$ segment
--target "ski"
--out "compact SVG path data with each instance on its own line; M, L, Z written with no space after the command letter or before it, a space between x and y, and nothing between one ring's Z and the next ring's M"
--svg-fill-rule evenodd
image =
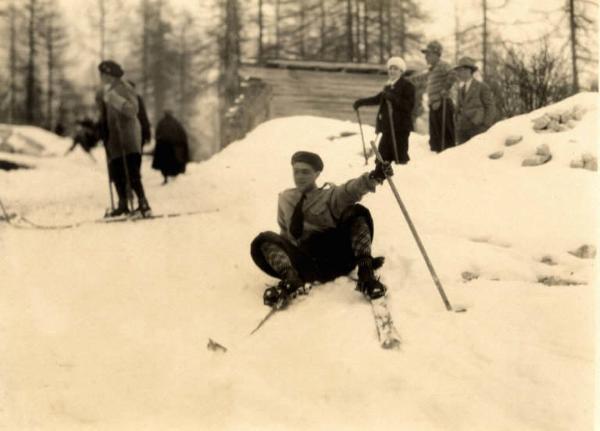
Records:
M130 221L134 222L144 220L150 220L168 218L175 218L177 217L193 215L220 211L217 209L213 210L209 210L193 211L185 212L169 213L151 214L144 216L137 212L127 215L123 216L111 217L107 217L94 221L97 222L112 223Z
M399 334L395 326L390 312L388 308L387 299L387 294L379 298L369 300L371 306L373 317L375 322L378 339L381 347L385 349L398 349L401 343ZM351 276L347 276L351 280L357 283L358 279Z
M290 297L283 298L285 297L280 298L278 302L273 305L269 311L259 322L255 328L251 331L249 335L252 335L258 331L276 312L287 308L292 302L296 302L298 296L306 296L312 288L314 284L307 283L298 290L295 294Z
M8 224L16 228L23 228L45 230L62 230L76 228L86 224L101 223L112 223L125 222L129 221L134 222L141 220L150 220L166 218L171 218L209 213L219 211L218 207L217 209L191 211L187 212L167 213L147 215L146 217L142 217L141 214L135 214L123 215L112 217L105 217L97 219L74 222L69 224L55 225L47 225L34 222L26 217L18 214L9 218L6 220Z
M383 296L376 299L370 300L373 315L376 326L378 338L381 347L385 349L396 349L400 347L401 341L397 329L396 329L390 312L388 308L387 300L387 296Z

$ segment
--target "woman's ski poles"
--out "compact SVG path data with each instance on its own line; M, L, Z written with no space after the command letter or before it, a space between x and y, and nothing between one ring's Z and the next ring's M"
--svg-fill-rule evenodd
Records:
M369 164L368 163L368 158L365 141L363 131L362 124L359 111L360 110L356 109L356 113L360 130L361 138L362 140L363 150L365 161L365 165Z

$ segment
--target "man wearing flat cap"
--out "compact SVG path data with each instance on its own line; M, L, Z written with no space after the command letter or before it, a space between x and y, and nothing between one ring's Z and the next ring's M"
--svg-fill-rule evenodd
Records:
M489 87L485 83L475 80L473 76L477 68L474 60L468 57L463 57L459 61L455 69L459 82L457 101L456 120L457 138L458 144L462 144L477 135L487 130L493 123L495 119L496 110L492 93Z
M105 60L100 63L98 67L103 87L97 95L97 102L101 110L106 127L105 145L109 162L109 175L115 186L118 196L118 206L107 215L112 216L117 216L129 213L128 201L128 189L133 190L138 198L138 207L135 211L144 217L151 215L151 210L147 200L141 180L141 127L137 116L139 108L137 95L133 87L122 79L124 72L119 64L111 60Z
M363 106L375 105L379 107L376 119L376 133L382 133L378 150L385 161L394 161L399 164L406 164L410 159L408 154L410 133L413 129L413 122L412 115L415 103L415 86L402 76L406 71L406 65L402 57L392 57L387 61L388 81L383 90L374 96L356 100L352 106L356 110ZM387 111L391 106L391 112Z
M443 49L441 44L437 41L432 41L422 51L429 66L429 70L426 76L426 92L428 96L429 114L429 130L430 138L429 142L431 151L440 152L449 147L454 147L454 108L452 99L448 97L450 89L455 81L455 77L453 73L450 65L441 59Z
M277 222L281 233L268 231L260 233L251 243L251 256L259 268L268 274L279 279L279 284L265 290L263 298L265 305L278 308L285 305L291 297L302 291L305 284L316 281L325 282L349 273L358 265L358 278L357 289L371 300L385 295L385 287L374 274L374 270L382 265L384 258L373 258L371 254L371 244L373 236L373 220L368 209L357 203L366 193L375 191L377 184L381 184L387 176L391 176L393 172L388 161L377 165L375 170L348 181L339 187L329 183L317 188L316 181L325 166L319 154L306 151L297 151L291 159L295 187L279 193Z

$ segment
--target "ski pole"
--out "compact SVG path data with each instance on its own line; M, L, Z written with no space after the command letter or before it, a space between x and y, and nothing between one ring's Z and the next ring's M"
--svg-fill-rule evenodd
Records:
M395 197L406 220L413 236L424 259L435 284L447 310L450 311L462 312L467 311L463 308L457 308L454 311L446 295L441 283L429 258L406 208L403 203L395 185L391 178L386 175L386 178ZM375 144L375 142L371 141L371 145L378 160L383 164L383 160ZM380 138L381 134L377 136L376 141Z
M105 144L106 159L108 178L108 183L109 193L110 197L111 211L114 211L115 209L114 203L114 199L112 187L112 181L110 169L110 164L109 159L108 152Z
M363 131L362 124L359 111L360 110L356 109L356 113L360 131L362 142L363 150L365 161L365 165L369 164L368 163L368 158L365 141Z
M392 134L392 139L395 161L398 165L399 163L399 158L396 139L395 133L395 129L393 119L393 108L391 102L388 100L386 100L387 104L389 118L391 134Z

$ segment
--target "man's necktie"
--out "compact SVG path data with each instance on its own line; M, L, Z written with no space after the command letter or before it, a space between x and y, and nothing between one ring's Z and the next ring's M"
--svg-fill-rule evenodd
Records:
M303 231L304 217L302 209L303 204L307 194L302 194L302 197L296 205L293 212L290 225L290 232L294 238L299 239L302 235Z

